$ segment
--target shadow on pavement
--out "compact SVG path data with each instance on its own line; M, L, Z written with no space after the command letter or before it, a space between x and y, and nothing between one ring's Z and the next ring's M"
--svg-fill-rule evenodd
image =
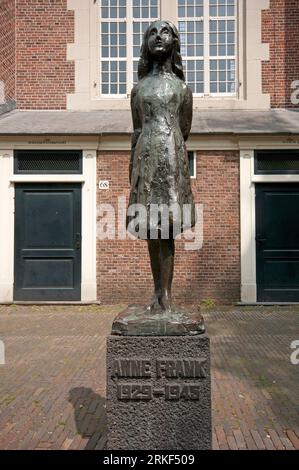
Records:
M68 399L70 403L72 403L74 410L74 415L77 431L84 439L88 438L88 441L85 447L85 450L97 449L101 449L105 448L106 440L106 411L105 407L106 399L95 393L91 388L79 387L70 389Z

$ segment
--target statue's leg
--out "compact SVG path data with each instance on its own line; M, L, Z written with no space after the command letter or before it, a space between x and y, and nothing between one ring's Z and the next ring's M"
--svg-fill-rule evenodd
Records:
M167 240L159 240L160 244L161 271L161 280L162 294L160 302L162 309L167 310L171 309L171 289L173 277L174 267L175 243L174 239L172 237Z
M151 268L153 276L154 284L155 291L154 296L148 308L152 310L160 308L160 301L162 288L161 285L161 272L160 249L160 240L152 239L154 240L148 239L148 249L150 257Z

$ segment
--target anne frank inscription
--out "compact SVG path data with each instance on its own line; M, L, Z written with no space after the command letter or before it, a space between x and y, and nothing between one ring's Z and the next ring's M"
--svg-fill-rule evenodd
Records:
M163 358L152 361L148 359L124 359L120 358L114 360L112 367L112 372L111 377L117 380L117 400L151 400L156 397L164 397L165 400L200 400L200 388L197 380L206 378L205 367L206 359L167 359ZM153 387L152 383L152 379L163 379L168 380L163 387ZM141 383L125 380L128 379L149 379L149 383L145 385L144 380ZM182 379L188 379L188 382L182 384ZM180 383L176 383L175 379L180 379Z

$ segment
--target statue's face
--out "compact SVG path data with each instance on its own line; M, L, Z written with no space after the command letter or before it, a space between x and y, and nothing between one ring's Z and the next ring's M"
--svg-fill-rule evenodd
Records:
M156 21L152 26L149 32L148 41L148 48L151 55L158 58L162 56L167 56L171 53L173 46L174 42L174 38L170 26L164 22Z

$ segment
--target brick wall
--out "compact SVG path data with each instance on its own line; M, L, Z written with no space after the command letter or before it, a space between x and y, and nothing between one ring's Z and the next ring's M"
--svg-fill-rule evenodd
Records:
M17 30L16 46L17 50L17 104L20 109L66 109L66 94L74 92L74 63L66 60L67 43L74 43L74 11L67 11L67 0L17 0L17 14L16 18Z
M270 61L264 62L262 67L263 85L263 92L271 94L271 107L299 107L291 103L291 96L292 92L291 85L292 81L299 80L299 0L270 0L270 9L263 12L262 41L270 44Z
M196 303L203 299L212 299L220 303L232 303L240 299L239 184L239 159L238 152L223 151L223 152L202 151L197 153L197 179L192 181L195 201L203 204L204 230L203 249L195 251L185 251L183 240L176 242L176 253L173 292L175 301ZM146 241L120 240L97 240L97 270L98 298L105 303L128 302L144 303L150 299L153 288ZM129 196L128 171L129 152L100 152L98 160L98 179L109 179L111 189L98 191L98 203L111 204L117 209L117 196Z
M0 105L15 99L15 4L14 0L1 0L0 5L0 83Z

